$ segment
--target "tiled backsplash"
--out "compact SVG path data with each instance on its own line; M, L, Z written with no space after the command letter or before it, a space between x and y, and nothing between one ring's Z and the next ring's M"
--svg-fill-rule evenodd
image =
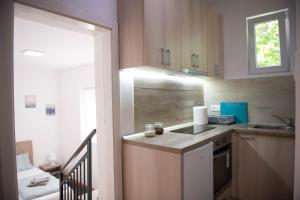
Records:
M283 76L281 77L269 77L248 79L228 80L204 80L202 84L188 84L167 80L155 80L135 79L134 84L134 99L135 131L142 131L145 123L152 123L158 121L164 122L166 126L192 121L192 107L199 104L205 104L208 108L209 114L219 114L210 112L210 105L216 105L223 101L245 101L249 103L249 118L251 123L276 123L280 122L271 115L276 114L283 116L289 116L294 117L295 113L295 83L292 76Z
M134 82L134 108L135 132L142 131L144 130L144 123L164 122L165 126L169 126L191 121L193 115L192 110L193 106L200 104L203 105L204 101L203 96L203 87L201 83L193 84L186 84L182 82L177 81L165 80L153 79L155 80L143 79L138 79L136 78Z
M209 114L217 114L219 113L210 112L210 105L218 104L222 101L245 101L249 103L249 117L250 123L279 123L278 119L274 118L271 114L275 114L288 117L294 117L295 113L295 83L292 76L284 76L280 77L269 77L248 79L228 80L209 80L204 83L204 101L209 110Z

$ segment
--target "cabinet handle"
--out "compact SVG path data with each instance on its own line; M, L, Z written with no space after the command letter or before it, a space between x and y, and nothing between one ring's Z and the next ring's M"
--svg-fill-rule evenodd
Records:
M200 68L199 67L200 63L200 58L198 57L200 57L197 53L196 58L196 64L197 62L196 67Z
M240 137L247 140L255 140L255 137L253 135L241 134L240 133Z
M165 63L165 49L163 48L160 49L161 53L161 64L164 65Z
M214 67L214 75L218 77L219 75L219 65L215 64Z
M171 49L166 49L166 59L165 63L166 65L170 65L171 64L171 60L170 55L171 57L170 50Z
M231 153L227 152L226 157L226 168L229 168L230 166L230 154Z
M191 54L191 63L192 67L195 67L195 54Z

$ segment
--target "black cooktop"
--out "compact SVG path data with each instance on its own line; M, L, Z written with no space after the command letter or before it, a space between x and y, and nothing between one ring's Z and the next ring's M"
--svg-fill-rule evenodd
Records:
M212 127L207 125L195 125L191 126L175 130L171 131L172 132L186 134L192 134L194 135L202 133L206 131L214 129L216 127Z

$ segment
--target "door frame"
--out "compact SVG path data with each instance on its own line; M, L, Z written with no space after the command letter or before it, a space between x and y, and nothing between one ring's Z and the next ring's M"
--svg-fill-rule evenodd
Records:
M18 199L17 188L17 175L16 170L15 147L14 122L14 106L13 102L14 94L13 89L14 85L13 78L13 25L14 9L14 5L12 0L2 0L0 3L0 23L3 28L0 32L0 89L1 93L0 104L0 163L0 199L12 199L10 200Z
M69 14L55 12L55 10L48 10L30 5L24 4L26 6L33 7L50 12L68 17L95 25L104 28L97 40L105 41L103 47L109 49L97 51L95 57L103 58L103 62L98 62L95 69L96 83L96 97L97 105L97 127L103 127L98 129L98 161L102 168L100 168L101 172L99 176L100 199L122 199L122 172L121 149L121 138L119 128L119 77L118 54L118 39L117 21L109 28L93 22L88 22L84 19L84 13ZM7 28L0 31L0 39L1 43L0 50L0 91L2 91L0 102L0 128L1 126L0 143L0 199L18 199L17 179L15 153L14 112L14 103L13 99L14 93L13 48L14 0L5 0L0 2L0 22L2 26Z

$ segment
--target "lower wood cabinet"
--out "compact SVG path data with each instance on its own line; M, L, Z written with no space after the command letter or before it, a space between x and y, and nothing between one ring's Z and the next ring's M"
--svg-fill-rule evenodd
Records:
M228 200L232 199L245 200L288 200L293 199L294 159L294 137L290 136L267 135L233 132L231 136L232 140L232 179L225 188L213 197L213 148L212 143L207 144L183 154L152 148L139 146L127 143L123 143L123 174L124 196L124 200L210 200L214 199L221 200Z
M202 146L198 148L183 154L170 152L123 143L123 175L124 197L125 200L213 200L213 144L211 143Z
M123 144L123 178L124 200L181 200L182 194L181 186L182 187L181 181L182 179L181 166L182 158L180 154L171 153L154 149L146 148L129 144Z
M293 199L293 188L294 166L294 137L283 137L259 135L255 135L238 133L236 136L236 195L237 199L246 200L284 200Z

